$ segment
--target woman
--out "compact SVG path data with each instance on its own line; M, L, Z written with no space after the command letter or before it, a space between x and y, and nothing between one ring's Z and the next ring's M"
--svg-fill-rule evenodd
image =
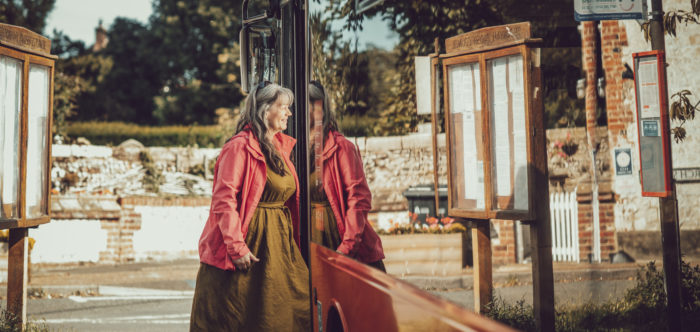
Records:
M298 193L298 179L289 156L296 140L282 133L286 128L293 96L293 92L276 84L260 84L246 98L244 111L238 123L236 134L224 145L216 163L210 214L199 241L200 267L197 277L190 324L190 331L309 331L308 270L299 250Z
M311 195L313 212L312 231L312 240L316 242L385 272L382 260L384 256L381 240L368 222L367 216L371 206L371 194L364 173L361 157L356 147L339 132L334 113L330 110L329 99L320 83L313 80L309 86L310 111L312 119L322 123L321 128L313 128L311 137L323 137L323 149L317 149L321 156L316 159L316 151L312 152L312 164L322 165L322 180L315 168L311 175Z

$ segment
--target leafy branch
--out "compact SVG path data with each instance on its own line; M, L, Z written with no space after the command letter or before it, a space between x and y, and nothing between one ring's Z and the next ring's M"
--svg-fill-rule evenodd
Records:
M676 93L670 97L673 101L671 105L670 114L671 120L680 121L680 125L671 129L671 131L676 142L680 142L684 140L686 136L686 131L683 127L686 121L694 119L695 113L700 105L700 101L699 101L693 105L689 98L693 94L688 90L683 90Z

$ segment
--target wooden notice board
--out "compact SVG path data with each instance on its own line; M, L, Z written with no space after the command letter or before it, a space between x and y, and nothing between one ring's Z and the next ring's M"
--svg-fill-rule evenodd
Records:
M531 140L537 131L544 135L543 128L536 128L533 109L541 91L540 79L533 79L533 64L539 69L539 47L541 39L531 39L530 24L526 23L489 27L446 39L446 54L442 55L447 131L449 202L448 215L465 218L528 220L534 219L532 197L538 193L533 186L532 165L535 159Z

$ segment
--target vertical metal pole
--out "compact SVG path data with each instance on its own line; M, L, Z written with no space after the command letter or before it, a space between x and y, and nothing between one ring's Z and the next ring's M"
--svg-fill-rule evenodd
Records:
M681 288L680 266L681 264L679 227L676 188L675 182L672 178L671 193L669 197L659 198L664 271L666 292L668 304L668 323L669 331L682 331ZM649 33L653 50L665 51L665 44L662 0L651 0L651 19L649 27ZM669 171L673 170L672 163L670 136L664 140L665 148L669 153ZM660 122L668 127L668 122ZM663 100L662 103L668 104L668 100ZM670 132L669 128L665 128L666 132ZM661 78L666 82L666 77ZM667 84L662 85L667 89Z
M584 32L581 36L585 37L583 41L584 53L583 63L586 74L586 95L585 93L586 124L591 164L591 190L592 198L591 202L593 213L592 238L592 245L593 261L600 262L600 231L598 205L598 186L596 165L595 161L596 157L596 146L597 142L596 135L598 98L596 85L597 81L598 55L598 41L599 37L598 26L598 21L589 21L583 23ZM586 53L586 49L591 50ZM584 33L588 30L588 34Z
M7 289L7 305L9 314L13 315L12 319L16 321L23 331L26 320L27 278L28 272L28 228L14 228L9 230L8 276Z

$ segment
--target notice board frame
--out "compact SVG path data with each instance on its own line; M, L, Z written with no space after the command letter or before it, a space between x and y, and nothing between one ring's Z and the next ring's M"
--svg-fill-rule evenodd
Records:
M33 227L51 222L51 163L53 114L55 63L58 57L49 53L51 43L49 39L22 27L0 23L0 55L21 62L22 67L21 78L21 105L18 144L19 142L19 158L17 166L19 178L18 196L15 206L0 206L3 209L17 209L19 213L15 217L4 218L0 217L0 230ZM48 163L43 175L48 179L42 189L45 195L42 203L46 210L40 211L43 215L36 217L28 217L26 197L28 176L27 177L28 151L28 114L29 70L31 65L38 65L48 68L48 109L45 129L48 134L46 138L46 156Z
M444 105L445 109L448 167L448 216L475 219L535 220L536 216L534 198L536 194L534 174L534 164L538 162L535 134L544 135L544 130L537 116L542 117L535 110L542 107L542 90L539 66L540 48L543 40L531 38L529 22L484 28L445 40L447 53L440 56L443 64L443 86L445 97ZM517 55L521 56L525 129L524 136L526 142L527 209L499 209L498 205L503 201L504 197L495 197L493 169L495 155L492 139L491 96L489 88L494 81L489 72L488 63L493 60ZM454 155L464 146L456 146L459 140L453 137L457 132L454 127L450 78L450 66L478 64L479 70L480 119L475 116L476 131L481 130L476 136L477 153L482 164L484 192L483 197L483 207L477 203L476 208L466 208L458 205L466 200L462 195L467 191L458 185L465 182L463 167ZM511 185L511 197L515 197L516 188ZM514 145L507 147L513 152ZM457 171L462 167L462 172Z
M637 125L640 173L640 179L643 197L669 197L672 192L672 175L670 155L668 140L670 139L668 130L669 126L667 95L665 63L665 55L664 51L658 50L651 51L632 53L634 69L635 99L637 121ZM651 110L645 112L654 112L655 116L658 111L658 116L650 117L645 116L640 100L641 97L639 79L640 81L639 63L647 59L654 59L656 62L656 67L658 98L658 110ZM645 171L651 174L652 170L644 160L645 156L649 157L649 153L642 154L643 146L660 146L663 160L654 164L655 167L662 166L660 177L663 181L662 190L652 190L649 180L645 186L644 175ZM656 142L647 142L651 139L642 131L645 130L642 121L658 121L657 128L658 134Z

